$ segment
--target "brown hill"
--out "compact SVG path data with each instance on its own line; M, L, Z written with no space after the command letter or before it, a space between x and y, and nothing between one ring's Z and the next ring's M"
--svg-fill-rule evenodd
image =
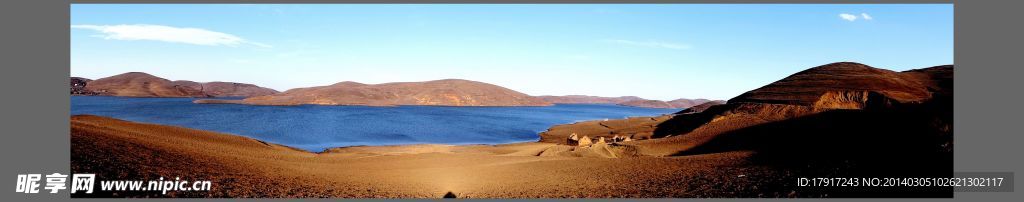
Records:
M172 81L145 73L139 72L130 72L122 74L91 81L84 81L88 83L81 84L81 89L76 92L75 87L76 77L72 77L72 94L104 95L113 96L144 97L247 97L267 95L277 93L276 90L265 88L250 84L225 82L212 82L202 83L184 80ZM83 80L76 80L80 82Z
M102 95L134 97L208 97L208 95L197 89L187 86L179 85L169 80L140 72L131 72L90 81L87 85L85 89Z
M851 63L836 63L810 69L732 98L726 105L714 106L700 113L678 115L656 127L653 137L664 137L637 144L644 154L659 156L696 154L740 150L757 150L767 154L783 154L795 159L799 156L821 156L889 159L917 155L923 160L933 156L941 163L948 162L943 159L952 146L952 88L952 65L899 73Z
M172 82L177 85L187 86L201 91L213 97L251 97L269 95L279 93L278 91L272 89L266 88L251 84L228 82L206 82L202 83L184 80L180 80Z
M851 101L842 99L850 93L865 92L872 92L890 99L901 102L922 101L930 96L927 88L910 75L888 70L874 68L863 64L848 62L841 62L816 67L802 71L760 88L747 92L729 100L729 103L748 103L787 104L809 106L834 104L820 101ZM817 106L826 108L833 107L847 108L852 106Z
M203 84L203 91L215 97L251 97L269 95L279 93L277 90L266 88L251 84L230 82L207 82Z
M616 104L630 101L639 100L644 100L643 98L632 96L607 97L580 95L553 96L536 96L548 102L555 103L578 104Z
M238 101L211 101L201 100L196 103L231 103L261 105L299 105L306 104L329 105L356 105L379 106L414 105L463 106L547 106L552 104L541 99L495 85L474 81L454 79L446 79L423 82L400 82L371 85L352 82L343 82L327 86L291 89L282 93L272 95L253 97Z
M674 108L687 108L709 102L712 100L702 99L688 99L683 98L679 99L673 100L666 102L669 104Z
M939 66L927 68L911 70L903 72L901 74L924 85L930 91L937 94L941 94L941 96L952 96L953 91L953 65L942 65L944 66Z

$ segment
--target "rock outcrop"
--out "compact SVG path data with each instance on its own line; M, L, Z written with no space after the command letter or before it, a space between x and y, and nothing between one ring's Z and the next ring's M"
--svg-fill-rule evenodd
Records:
M612 142L628 142L633 140L631 138L626 136L621 136L617 135L612 138Z
M574 145L579 145L579 139L580 139L576 133L572 133L566 140L566 144L576 146Z
M70 93L73 95L95 95L96 93L86 89L85 87L86 87L88 82L92 81L92 80L84 78L76 77L70 77Z
M292 89L278 94L254 97L235 101L197 101L197 103L226 103L260 105L301 105L305 104L324 105L355 105L378 106L417 105L452 106L548 106L552 104L541 99L495 85L474 81L455 79L447 79L423 82L401 82L370 85L353 82L343 82L328 86L313 87Z
M632 117L623 119L600 120L579 122L570 124L556 125L539 134L541 138L539 142L544 142L562 144L572 144L564 140L571 139L573 135L580 136L612 138L618 136L630 139L648 139L654 134L655 126L671 118L670 114L656 117Z
M579 140L575 146L584 147L592 145L593 143L590 137L586 136L581 137L583 138L579 138Z

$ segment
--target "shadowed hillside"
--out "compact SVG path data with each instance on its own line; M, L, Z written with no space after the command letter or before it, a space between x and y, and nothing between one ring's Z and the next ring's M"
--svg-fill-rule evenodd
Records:
M808 176L859 177L947 177L952 175L953 125L953 66L949 65L899 72L879 69L856 63L842 62L811 68L736 97L723 104L711 103L692 110L684 110L664 121L628 124L617 128L644 128L640 133L619 133L614 135L644 134L649 130L653 131L649 140L614 143L631 155L644 156L688 156L743 151L756 152L750 159L760 165L771 165ZM580 136L608 136L613 129L602 129L603 123L630 122L624 119L580 123L554 127L541 134L542 141L566 144L565 136L550 135L576 133ZM937 188L919 192L902 192L880 193L876 190L816 190L821 194L839 197L848 196L900 197L907 196L951 196L951 189Z
M935 116L937 120L944 118L934 113L951 113L951 90L943 88L939 83L952 83L952 66L942 66L902 73L879 69L856 63L834 63L805 70L776 82L748 92L730 100L727 104L713 106L700 113L678 115L659 125L654 137L669 137L659 141L668 141L681 143L672 151L660 151L655 153L663 155L686 151L695 146L703 144L721 134L753 126L783 121L791 121L796 118L828 112L816 118L853 115L861 116L878 115L877 120L870 117L831 122L827 126L846 124L865 126L873 126L881 124L875 121L901 114L926 119ZM917 119L897 120L893 126L920 127L933 127L915 125ZM892 130L899 131L890 127L871 127L883 132ZM820 123L805 127L820 127ZM951 127L951 119L937 121L948 121Z

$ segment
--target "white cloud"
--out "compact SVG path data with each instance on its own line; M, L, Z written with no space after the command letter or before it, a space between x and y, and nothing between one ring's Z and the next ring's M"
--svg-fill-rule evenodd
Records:
M869 15L866 13L861 13L862 18L865 20L873 20L873 18Z
M245 44L268 48L272 46L256 42L248 41L244 39L230 34L196 28L190 28L174 27L159 25L137 24L132 25L71 25L71 28L93 30L101 33L98 37L115 40L150 40L177 43L183 43L196 45L215 46L236 46L241 44Z
M858 16L856 15L846 13L843 13L839 14L839 17L844 20L851 21L851 22L857 20Z
M692 48L691 46L683 44L671 43L667 42L651 41L637 41L617 39L611 40L604 40L604 42L624 45L644 47L655 48L662 48L678 50L683 50Z

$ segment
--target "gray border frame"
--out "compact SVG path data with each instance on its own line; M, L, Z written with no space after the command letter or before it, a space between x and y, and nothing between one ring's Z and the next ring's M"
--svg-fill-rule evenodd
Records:
M0 9L0 22L5 25L0 42L2 49L0 72L0 92L4 94L0 108L0 128L5 129L0 135L0 157L3 161L0 171L0 178L13 180L16 174L37 173L69 173L69 129L68 116L70 101L67 86L69 70L69 34L70 3L140 3L136 1L109 0L75 0L71 1L4 1ZM1019 103L1024 79L1019 78L1024 70L1019 64L1024 43L1019 37L1024 35L1018 13L1023 1L961 0L955 2L955 57L958 94L955 98L955 170L961 172L1015 172L1021 169L1020 122L1024 109ZM192 0L151 0L143 3L766 3L848 3L853 4L878 3L954 3L954 0L847 0L829 1L795 0L641 0L637 1L619 0L391 0L382 1L362 0L218 0L214 1ZM957 192L953 201L1019 201L1021 196L1016 192ZM0 190L1 201L52 200L67 200L68 194L18 194L10 190L11 182L0 182L7 190ZM689 199L656 199L661 200L693 200Z
M638 4L643 3L647 4L662 3L678 3L697 4L702 3L725 4L739 3L750 4L787 4L792 3L805 4L809 3L824 4L832 4L836 3L843 4L923 4L936 3L949 4L954 2L954 0L846 0L205 0L149 0L144 3L369 3L461 3L484 4L546 4L569 3L598 3L621 4ZM120 0L71 0L71 3L128 3L133 2L138 3L142 1Z

